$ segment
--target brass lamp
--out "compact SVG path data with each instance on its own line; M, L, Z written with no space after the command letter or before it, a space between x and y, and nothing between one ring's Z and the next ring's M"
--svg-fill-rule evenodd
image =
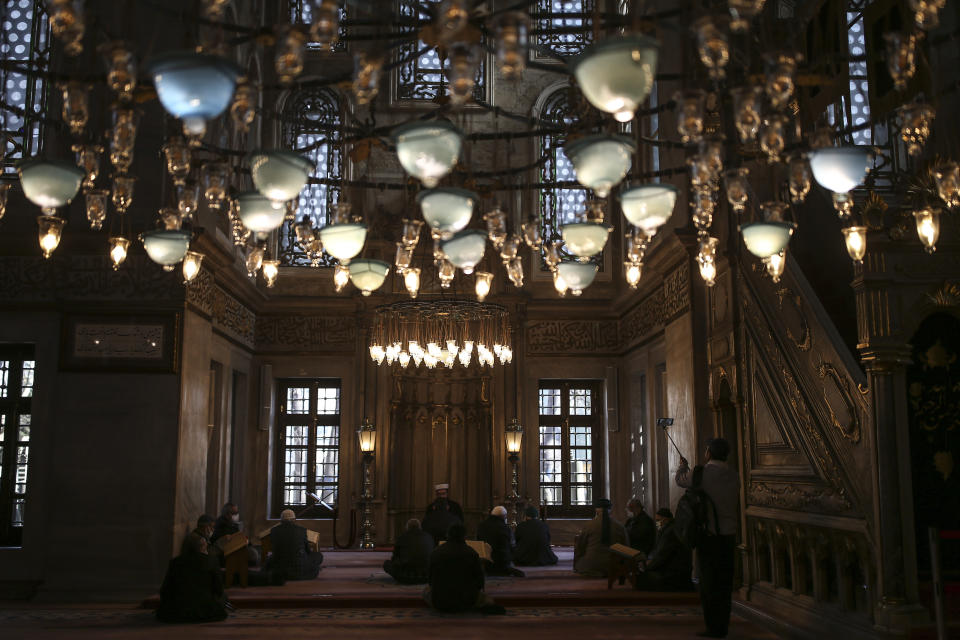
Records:
M375 451L376 435L376 426L366 417L358 428L357 433L360 449L363 454L362 468L363 480L363 488L361 496L362 515L360 549L371 549L375 548L371 504L373 498L370 468Z
M506 425L504 433L506 449L508 454L508 458L512 465L511 494L505 499L513 504L514 508L511 511L511 524L515 524L517 513L521 503L519 492L518 461L522 443L523 429L517 418L513 418L510 423Z

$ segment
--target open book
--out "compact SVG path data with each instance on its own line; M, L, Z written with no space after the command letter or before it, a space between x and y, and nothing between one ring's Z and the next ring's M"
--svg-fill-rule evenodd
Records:
M482 560L492 561L492 549L490 545L484 541L474 540L465 540L466 544L474 550ZM446 541L440 541L441 545L446 543Z
M645 555L643 551L637 550L622 544L614 544L609 547L609 551L614 554L625 558L645 560Z

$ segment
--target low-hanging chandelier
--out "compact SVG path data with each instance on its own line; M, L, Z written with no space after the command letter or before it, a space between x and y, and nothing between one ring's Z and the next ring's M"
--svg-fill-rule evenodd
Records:
M506 309L499 305L466 300L449 299L429 301L411 300L381 306L376 311L369 347L370 358L378 364L397 365L403 368L424 366L429 369L440 367L452 368L457 365L468 368L474 361L481 367L492 367L497 363L504 365L512 361L513 354L511 346L509 321Z

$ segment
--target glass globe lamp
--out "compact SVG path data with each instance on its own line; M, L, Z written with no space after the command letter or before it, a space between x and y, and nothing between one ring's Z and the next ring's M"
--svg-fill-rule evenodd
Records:
M313 163L302 156L290 151L280 150L262 150L253 152L249 156L252 180L257 191L274 203L278 209L282 203L298 197L314 168Z
M183 121L185 133L199 137L205 133L207 121L217 117L230 105L240 72L231 62L217 56L191 52L175 52L159 56L148 65L149 72L153 79L159 100L167 112Z
M202 261L205 255L198 252L188 250L185 254L182 261L182 271L184 279L184 283L188 284L194 280L199 275Z
M140 236L141 241L148 256L156 263L162 265L165 271L172 271L175 265L183 259L188 250L191 237L190 231L180 229L174 230L159 229L143 232Z
M938 240L940 231L940 210L928 207L913 211L917 229L917 232L926 252L932 255L936 250L936 244Z
M466 227L469 223L473 213L474 205L478 198L476 194L470 191L456 188L438 188L420 192L417 197L424 219L431 228L439 232L442 237L449 238Z
M41 208L44 214L51 216L55 213L56 208L68 204L76 194L86 174L83 170L71 164L34 159L24 162L17 169L25 196L32 202Z
M558 277L569 291L575 296L581 295L584 289L590 285L594 279L598 269L597 265L590 263L584 263L576 261L564 260L557 265Z
M625 177L631 166L632 155L636 149L635 144L626 137L598 135L578 139L566 145L564 151L573 165L578 182L584 186L595 191L602 199L608 195L612 187L620 182Z
M351 282L359 289L364 296L368 296L377 289L382 286L389 271L390 267L387 263L379 260L359 259L351 262L349 266L349 274Z
M627 36L603 40L589 47L570 67L581 90L589 102L599 110L613 114L619 122L629 122L633 117L635 112L648 96L653 85L660 45L653 39L645 36Z
M392 134L396 145L398 158L403 168L411 175L420 180L428 188L436 187L440 179L451 171L460 154L463 136L459 129L447 121L434 121L432 122L414 122L395 128Z
M110 247L109 254L113 268L115 272L126 259L130 242L127 238L121 236L109 237L109 243Z
M273 202L267 197L257 192L247 192L237 196L238 212L241 221L246 228L255 233L268 233L276 229L284 222L285 210L281 207L275 207Z
M321 242L326 252L345 265L350 263L351 259L358 255L363 248L367 233L367 228L364 224L349 222L324 226L319 232Z
M757 257L763 259L775 254L778 254L785 249L796 227L794 223L782 221L760 221L740 225L740 231L748 251Z
M564 243L568 251L577 256L581 262L586 262L591 257L602 251L608 239L610 228L602 224L592 223L571 223L562 226L561 231Z
M492 286L493 274L489 272L476 271L475 274L475 293L479 302L483 302L490 292Z
M854 225L842 229L848 254L855 264L861 264L865 255L866 249L866 227Z
M634 226L643 230L646 236L652 237L658 230L671 217L677 198L677 190L675 186L664 184L650 184L630 187L621 193L621 205L626 219Z
M449 261L468 275L473 273L475 267L483 258L486 245L486 233L479 230L465 230L456 234L449 240L442 243L442 249Z
M847 193L863 182L869 170L869 165L873 158L872 153L868 150L856 147L829 147L814 150L810 155L809 160L811 171L816 182L830 191L836 193Z

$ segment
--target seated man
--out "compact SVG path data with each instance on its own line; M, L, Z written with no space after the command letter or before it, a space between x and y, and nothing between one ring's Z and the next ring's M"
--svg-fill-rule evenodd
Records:
M614 544L627 544L629 538L623 525L610 517L611 502L607 499L601 498L594 503L595 511L595 517L581 531L576 538L574 552L574 571L586 576L595 577L607 577L609 565L609 547Z
M295 524L295 514L291 509L281 511L281 523L272 529L270 533L272 548L272 553L268 562L268 569L271 574L278 574L287 580L305 580L317 578L323 558L322 552L310 550L307 538L307 532L305 528Z
M439 544L441 540L445 540L446 533L452 525L457 523L464 524L464 518L462 509L458 503L449 499L449 485L445 483L435 485L435 500L428 507L422 522L422 528L433 536L435 545Z
M384 571L390 575L398 582L402 584L422 584L428 582L428 567L429 559L434 547L433 537L422 529L419 519L408 519L406 530L398 538L395 544L391 558L385 561L383 565Z
M524 513L524 520L517 525L515 534L516 544L513 554L514 563L521 566L544 566L557 564L558 559L551 547L551 537L549 529L546 523L538 518L538 509L532 505L526 507Z
M674 532L673 515L668 508L660 508L655 515L657 534L656 543L645 564L645 570L637 575L636 588L647 591L689 591L694 588L691 580L692 566L692 553Z
M195 535L204 539L207 544L207 552L209 560L215 568L219 568L223 564L222 551L218 546L211 543L211 538L214 528L215 519L211 515L203 514L198 519L196 528L184 539L181 551L181 554L186 553L191 543L191 535Z
M214 524L212 533L209 541L216 544L221 538L225 538L242 532L242 524L240 520L238 506L233 503L229 502L224 505L220 515L216 520ZM247 545L248 563L251 566L256 566L260 561L258 549L251 545Z
M478 539L490 545L491 549L491 560L484 561L484 569L488 575L524 577L524 573L513 566L512 557L512 551L514 544L513 532L506 523L507 511L504 506L495 506L488 518L481 522L478 528Z
M155 616L162 622L175 623L206 622L224 620L227 616L227 604L219 570L210 563L207 554L207 544L206 539L192 532L185 541L183 553L170 561L160 594L161 602Z
M462 612L474 609L478 609L485 613L503 614L505 610L484 593L484 575L479 556L465 541L466 529L462 524L454 524L446 534L446 543L437 547L431 554L428 567L429 584L424 591L424 598L428 605L442 612Z
M627 530L630 542L629 546L644 553L649 555L656 541L656 528L653 520L645 513L643 504L638 498L632 498L627 505L627 511L628 517L624 525Z

